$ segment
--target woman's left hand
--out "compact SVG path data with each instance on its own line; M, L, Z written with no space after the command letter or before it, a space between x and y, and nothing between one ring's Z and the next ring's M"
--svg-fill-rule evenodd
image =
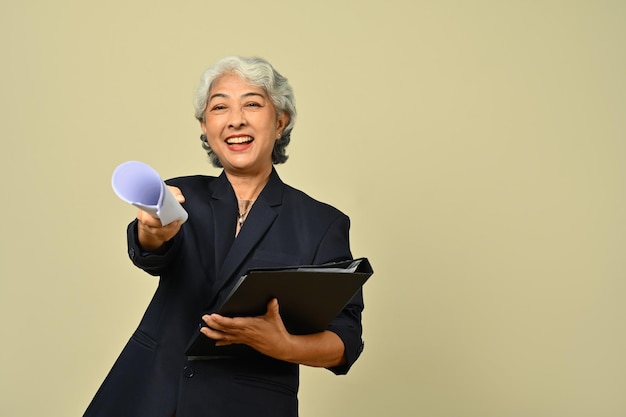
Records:
M224 346L232 344L245 344L266 355L278 359L287 360L292 335L286 329L279 312L279 307L277 299L272 299L268 304L266 313L262 316L250 317L239 317L231 318L222 316L218 314L205 315L201 318L209 327L202 327L201 332L206 336L216 341L216 346Z

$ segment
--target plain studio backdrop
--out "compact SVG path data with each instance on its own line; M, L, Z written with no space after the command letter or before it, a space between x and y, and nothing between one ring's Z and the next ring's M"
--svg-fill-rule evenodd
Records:
M302 369L301 416L426 416L431 417L626 416L626 62L626 4L622 1L418 1L203 1L157 2L153 1L3 0L0 6L0 101L2 146L0 170L3 182L0 280L0 416L80 416L139 321L158 281L133 267L125 252L125 228L137 211L114 196L109 180L115 167L126 160L140 160L153 166L164 178L193 174L216 175L199 144L200 129L193 116L192 95L203 69L220 58L232 54L264 56L292 81L299 112L287 163L277 168L284 181L350 214L353 254L370 258L376 273L365 286L364 353L348 376L336 377L324 369Z

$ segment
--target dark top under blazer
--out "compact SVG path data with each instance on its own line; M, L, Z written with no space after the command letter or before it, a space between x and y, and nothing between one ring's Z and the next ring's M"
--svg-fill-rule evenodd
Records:
M234 192L224 173L217 177L199 176L183 177L169 180L168 184L179 187L186 199L183 205L189 214L188 220L161 254L144 253L138 245L136 220L128 226L128 252L133 263L150 274L160 277L158 287L138 327L125 347L85 413L84 417L170 417L175 411L177 417L222 416L297 416L298 365L280 361L261 355L243 358L190 361L184 353L189 342L197 334L202 313L215 311L238 278L250 268L323 263L352 258L349 243L349 219L341 212L283 183L274 169L269 181L255 202L237 238L235 232L238 207ZM347 364L330 370L338 374L346 373L363 350L361 319L363 300L360 290L329 327L344 342Z

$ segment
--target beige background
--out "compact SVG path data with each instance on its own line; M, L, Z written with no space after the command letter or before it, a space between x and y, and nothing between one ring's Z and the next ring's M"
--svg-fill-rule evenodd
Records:
M0 416L80 416L139 320L157 282L134 268L125 254L125 227L136 212L116 198L109 185L113 168L125 160L138 159L153 165L165 177L199 173L214 174L201 149L190 99L203 69L226 54L263 55L289 78L295 90L299 112L288 164L278 167L283 180L351 215L354 256L368 256L377 272L365 288L365 353L347 377L335 377L325 370L303 369L301 416L626 416L626 255L626 4L622 1L317 1L159 2L155 1L3 0L0 4L0 110L2 198L0 256Z

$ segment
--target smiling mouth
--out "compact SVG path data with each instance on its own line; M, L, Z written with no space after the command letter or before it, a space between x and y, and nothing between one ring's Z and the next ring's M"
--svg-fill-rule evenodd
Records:
M229 138L225 141L228 145L249 143L253 141L255 139L249 136L243 136L241 137L235 137Z

